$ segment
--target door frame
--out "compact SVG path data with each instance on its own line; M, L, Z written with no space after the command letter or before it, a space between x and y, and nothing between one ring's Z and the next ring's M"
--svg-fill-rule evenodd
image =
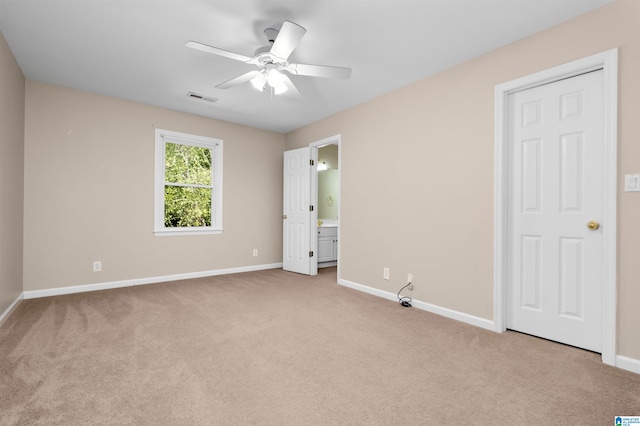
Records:
M338 149L338 179L339 183L337 196L338 210L338 240L337 255L338 259L337 264L337 277L340 278L340 236L341 228L340 223L342 203L340 199L342 182L341 135L337 134L311 143L309 145L311 152L311 157L316 165L318 161L318 149L323 146L330 145L337 145ZM313 258L311 266L312 275L317 275L317 236L318 192L318 176L317 167L313 167L311 175L310 199L315 208L312 223L311 242L311 246L316 254Z
M508 240L508 172L509 162L507 145L508 141L507 125L508 121L507 99L509 94L599 69L603 69L604 89L604 191L603 236L604 251L603 262L603 327L602 362L615 366L616 358L616 313L617 309L616 252L617 225L616 221L617 201L617 106L618 52L616 48L501 84L495 86L494 194L494 330L498 332L506 332L507 296Z

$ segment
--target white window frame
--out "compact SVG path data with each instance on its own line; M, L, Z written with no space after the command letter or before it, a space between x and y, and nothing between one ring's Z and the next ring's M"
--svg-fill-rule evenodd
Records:
M154 235L159 236L190 235L219 234L223 233L222 220L222 189L223 141L219 139L160 129L155 129L155 180L154 203ZM175 143L208 148L212 149L212 184L213 190L211 212L211 226L203 227L180 227L168 228L164 226L164 202L165 174L165 143Z

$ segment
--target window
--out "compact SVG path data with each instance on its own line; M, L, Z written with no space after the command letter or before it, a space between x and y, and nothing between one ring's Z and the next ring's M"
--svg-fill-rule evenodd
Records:
M156 129L155 138L155 210L154 231L155 235L185 235L222 233L222 140Z

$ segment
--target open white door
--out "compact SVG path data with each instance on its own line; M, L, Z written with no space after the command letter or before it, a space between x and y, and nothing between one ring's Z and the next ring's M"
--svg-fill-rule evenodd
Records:
M311 162L311 149L307 147L284 152L283 201L283 270L309 275L316 275L317 267L313 269L314 251L312 237L312 225L314 225L315 212L311 200L311 176L313 166Z

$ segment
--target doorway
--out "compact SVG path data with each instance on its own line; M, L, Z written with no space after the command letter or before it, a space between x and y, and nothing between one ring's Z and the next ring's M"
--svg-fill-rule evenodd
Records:
M342 163L341 156L341 135L335 135L310 143L311 155L316 165L313 170L311 181L311 198L316 206L311 239L316 254L312 261L312 270L317 274L318 267L336 266L340 277L339 251L340 241L340 214L341 204L340 195ZM321 190L320 185L325 173L327 174L328 180L332 180L331 188L325 188ZM330 217L322 217L322 215L330 215Z
M615 365L615 311L616 160L617 49L606 52L501 85L496 87L495 206L495 256L494 309L496 331L503 332L509 327L553 340L561 341L601 352L604 363ZM544 148L541 136L524 133L515 137L512 124L518 119L520 128L542 117L544 106L539 95L543 91L550 92L549 99L556 99L567 114L581 114L581 102L591 102L591 96L582 98L586 89L571 86L589 79L600 79L602 99L596 100L603 111L594 113L601 119L602 130L594 130L599 138L595 151L587 156L582 132L556 129L556 134L547 134L543 137L558 143ZM595 201L600 209L587 207L591 194L586 187L593 162L598 163L600 188ZM581 332L591 341L586 344L569 340L574 332L554 320L574 326L585 322L585 315L598 324ZM574 227L577 233L573 235L554 231L561 215L565 222L564 227ZM585 312L585 298L589 298L589 313ZM595 270L588 270L595 260L599 263ZM563 111L557 110L553 117L562 117ZM585 156L592 157L590 166L582 161L588 160ZM545 118L545 129L553 128ZM589 214L598 216L584 220ZM544 177L549 175L555 176L555 180ZM589 281L595 273L597 279ZM592 289L595 281L598 289Z
M309 275L317 275L319 266L337 266L339 275L340 193L340 134L311 143L308 147L284 152L283 219L283 270ZM331 189L320 191L318 186L319 178L318 163L319 152L323 147L327 147L326 157L321 159L328 169L336 169L333 178L334 184ZM320 210L331 216L326 218L318 216ZM324 204L322 209L318 208L320 203ZM322 200L317 200L320 194Z
M317 238L317 268L323 268L337 266L338 254L339 209L340 203L339 193L340 183L339 154L339 144L333 143L317 147L317 165L316 169L317 177L316 184L317 228L316 232Z

